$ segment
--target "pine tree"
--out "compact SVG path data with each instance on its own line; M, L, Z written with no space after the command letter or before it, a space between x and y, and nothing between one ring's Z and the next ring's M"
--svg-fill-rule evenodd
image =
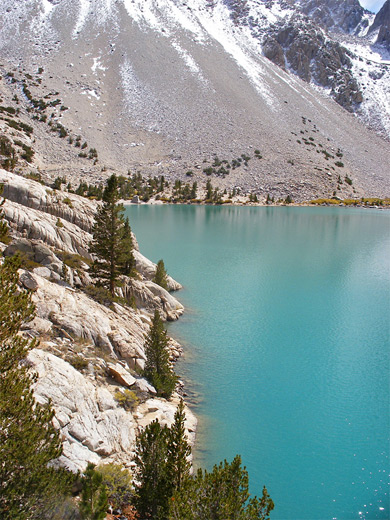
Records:
M164 263L162 259L160 259L157 264L155 276L154 275L153 282L154 282L162 287L167 290L168 288L167 274Z
M122 255L118 259L118 263L121 269L121 273L128 276L134 276L136 264L134 256L132 252L134 246L133 241L131 229L128 218L126 217L123 227L122 232L122 246L121 251Z
M62 447L59 436L52 423L54 413L49 404L45 406L39 404L35 401L32 389L32 385L35 379L28 371L27 365L23 363L28 351L35 346L35 341L28 341L19 335L21 324L33 318L34 308L29 293L18 288L18 273L19 261L17 257L6 259L0 267L0 517L4 520L39 518L45 518L44 511L56 504L56 499L68 490L71 479L65 471L48 467L48 463L61 455Z
M83 476L82 482L83 488L81 494L80 510L83 520L103 520L106 516L108 501L106 489L103 483L103 475L99 472L95 470L95 465L89 462Z
M190 197L192 200L196 199L197 195L197 181L193 182L191 190Z
M177 378L172 369L169 362L168 339L163 323L158 311L156 309L148 335L146 336L145 347L146 360L144 372L144 375L156 389L158 395L166 398L170 397L176 385Z
M167 461L167 456L169 429L165 426L161 426L159 422L156 420L150 424L137 436L134 460L135 464L134 474L136 485L136 494L135 503L137 511L142 519L149 518L155 520L166 520L168 511L168 501L172 494L172 488L169 476Z
M107 180L107 185L103 193L103 203L98 210L95 219L95 223L92 231L93 239L90 250L97 258L93 265L93 274L98 279L98 283L108 288L112 296L114 296L120 274L130 274L134 268L134 258L132 254L133 247L130 226L123 216L124 208L122 204L118 204L119 198L119 189L117 177L113 175Z
M212 198L213 192L213 188L210 180L207 180L206 187L206 200L211 200Z
M3 220L4 214L3 210L1 208L2 207L4 203L4 199L0 202L0 242L7 244L8 244L10 240L9 235L9 229L7 223ZM4 185L0 184L0 197L3 193Z
M199 469L195 476L187 480L181 490L174 494L170 503L169 520L268 520L270 511L275 507L264 486L261 499L256 497L250 498L248 489L249 483L247 470L241 467L241 458L237 455L231 463L225 461L215 466L211 473Z
M170 481L173 487L174 491L180 491L183 485L183 482L189 477L191 465L189 458L191 454L191 447L188 441L185 429L185 420L184 403L182 399L181 399L174 417L174 422L171 427L169 432L168 451L168 470L170 477Z

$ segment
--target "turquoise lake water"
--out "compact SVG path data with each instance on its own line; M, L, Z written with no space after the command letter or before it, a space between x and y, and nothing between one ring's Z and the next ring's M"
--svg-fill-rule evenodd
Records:
M389 519L389 430L390 211L338 208L257 208L235 207L153 206L129 206L126 211L139 241L141 252L156 262L163 257L168 272L185 286L176 295L187 309L182 318L169 326L169 333L184 343L186 354L175 369L185 380L195 404L194 410L200 419L196 463L209 468L224 458L231 460L238 452L248 468L252 493L260 494L264 483L275 503L272 520Z

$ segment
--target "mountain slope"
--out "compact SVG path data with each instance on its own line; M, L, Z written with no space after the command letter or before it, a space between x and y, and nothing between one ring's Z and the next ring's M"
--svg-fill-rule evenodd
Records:
M103 177L102 166L124 172L138 170L151 174L163 174L168 178L184 177L187 170L194 170L194 180L205 182L204 168L213 162L215 155L230 162L244 153L252 159L224 176L212 180L221 186L239 186L244 190L281 197L291 193L297 201L337 191L339 176L353 179L353 186L344 185L344 195L388 195L389 144L327 97L324 89L313 87L281 69L262 55L262 36L271 25L281 23L295 13L290 2L231 1L227 2L199 0L191 3L169 0L52 0L29 0L18 5L6 0L0 7L0 14L5 22L0 36L0 53L3 57L4 71L36 73L41 66L42 83L31 87L34 96L39 97L49 90L58 92L66 111L53 111L53 118L95 147L100 158L96 165L89 164L83 176L96 179ZM54 171L61 168L62 154L53 155L49 145L36 154ZM3 91L10 101L16 89L23 96L21 84L3 77L2 84ZM72 159L65 165L70 175L80 171L79 161ZM255 158L253 151L261 151L262 159ZM388 69L381 78L387 79Z

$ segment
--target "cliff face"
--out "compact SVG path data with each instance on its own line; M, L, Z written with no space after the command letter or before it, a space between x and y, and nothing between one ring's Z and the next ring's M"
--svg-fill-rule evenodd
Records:
M360 4L358 0L300 0L299 3L300 10L307 15L316 23L330 30L339 31L346 33L360 33L362 22L364 18L365 10Z
M390 52L390 0L386 0L382 7L375 17L374 21L370 29L371 33L378 31L378 35L375 43L382 45Z
M269 32L265 39L263 49L264 55L272 61L285 69L291 70L306 82L313 82L325 88L330 89L335 100L347 110L352 112L363 100L363 94L357 80L353 77L352 64L348 51L338 43L328 39L325 33L307 21L291 20L287 22L275 25Z
M58 462L73 470L83 470L88 462L115 461L130 465L136 430L157 418L167 425L172 422L178 400L177 396L170 402L155 398L155 389L138 374L145 362L144 340L149 328L151 314L158 308L164 319L177 319L183 311L183 306L169 293L151 281L156 266L136 251L138 279L124 279L122 296L132 296L137 308L114 303L109 307L91 299L85 291L91 281L88 271L90 232L97 204L76 195L49 189L34 181L0 170L0 183L4 185L5 202L3 209L11 229L12 243L2 248L4 256L11 256L18 251L21 256L20 284L33 292L33 300L36 306L36 316L33 321L24 325L24 333L40 339L39 348L29 353L29 361L39 377L35 387L35 396L41 403L51 399L56 412L55 423L60 430L64 441L64 453ZM131 411L120 406L114 396L125 389L132 390L134 400ZM196 421L192 413L187 409L189 435L193 442ZM181 346L172 340L170 346L172 361L180 355ZM170 286L174 289L180 288L180 284L170 278Z

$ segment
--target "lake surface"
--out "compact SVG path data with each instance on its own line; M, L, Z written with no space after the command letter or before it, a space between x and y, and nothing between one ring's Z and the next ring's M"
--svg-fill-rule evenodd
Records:
M257 208L235 207L153 206L129 206L126 211L140 244L141 252L156 262L163 257L168 272L185 286L176 295L186 307L186 315L169 327L169 333L183 342L187 353L175 369L185 379L196 404L194 410L200 419L196 462L209 468L224 458L231 460L238 452L248 468L252 493L260 494L264 483L275 503L272 520L389 519L389 430L390 211L338 208Z

